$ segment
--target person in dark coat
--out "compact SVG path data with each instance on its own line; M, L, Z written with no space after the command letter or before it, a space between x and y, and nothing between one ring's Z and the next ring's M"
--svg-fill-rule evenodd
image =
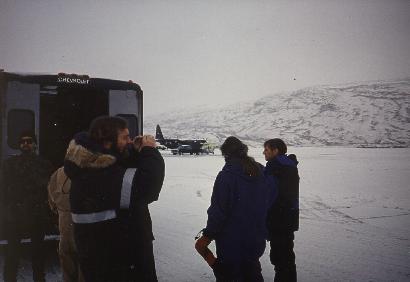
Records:
M248 147L235 137L228 137L222 145L221 150L226 162L223 168L219 173L214 184L208 215L207 225L203 232L203 236L197 240L195 247L213 269L217 281L250 281L254 282L263 281L259 259L264 253L267 238L266 219L267 212L272 200L272 189L268 184L263 174L263 167L252 158L247 156ZM207 246L215 239L217 259Z
M274 282L293 282L297 281L297 277L294 248L294 232L298 230L299 226L299 178L297 166L298 162L295 155L286 155L287 151L287 147L284 141L280 139L272 139L264 142L264 154L267 162L264 173L268 177L273 177L277 183L278 191L278 196L269 211L267 221L267 225L269 233L270 248L270 258L275 270Z
M19 138L21 154L10 158L4 161L3 168L4 202L6 206L6 221L5 223L7 244L6 251L4 269L4 281L9 282L16 281L21 241L24 238L30 238L31 242L33 281L45 281L45 259L44 244L45 228L48 220L47 187L48 181L52 171L52 167L51 163L43 159L36 154L36 147L37 143L35 134L31 132L23 132Z
M118 223L116 212L119 208L120 194L125 169L120 162L127 157L127 147L131 142L126 121L118 117L104 117L95 118L90 126L89 132L78 133L69 144L64 163L64 171L71 180L70 200L71 214L74 225L74 238L78 253L79 264L85 281L90 282L115 281L113 274L117 259L114 255L115 245L117 239Z
M121 238L118 240L124 244L119 251L118 257L126 260L122 265L129 266L120 273L117 277L118 281L135 281L148 282L157 281L154 256L153 251L153 242L154 238L152 230L152 223L148 205L158 200L165 174L165 166L163 158L156 148L156 143L153 136L146 135L140 138L136 139L136 144L131 152L130 157L123 166L135 168L136 169L127 169L123 183L119 216Z

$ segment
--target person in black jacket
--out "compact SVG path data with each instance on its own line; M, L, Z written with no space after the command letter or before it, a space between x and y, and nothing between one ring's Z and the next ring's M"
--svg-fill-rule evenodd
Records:
M95 118L90 125L89 132L83 132L76 135L69 145L64 163L64 171L71 180L70 201L72 219L74 224L74 238L78 253L80 266L85 282L117 281L113 276L116 258L114 252L116 245L118 226L118 221L116 212L119 208L121 187L125 169L122 165L122 161L127 157L127 147L131 142L126 121L118 117L104 117Z
M154 238L152 230L152 223L148 205L158 199L163 183L165 172L165 166L164 161L159 151L155 148L156 144L155 140L153 136L147 135L136 139L134 148L137 150L131 150L131 155L124 166L136 168L134 169L128 169L124 177L119 215L120 229L120 236L119 241L122 242L122 246L118 251L118 256L126 268L120 271L120 275L116 275L118 281L137 281L148 282L157 281L154 256L153 251L153 242Z
M18 263L21 243L21 239L26 238L31 238L31 243L33 278L34 281L45 281L45 275L44 271L45 263L44 241L45 231L45 227L48 220L47 189L47 184L52 171L52 167L51 163L43 159L36 154L36 137L34 133L30 132L23 132L19 139L21 155L13 156L6 160L3 165L3 175L4 203L6 206L6 220L5 225L7 242L4 269L4 281L9 282L16 281L16 277L18 269Z
M269 140L264 143L264 153L267 163L264 172L266 176L273 176L277 184L278 192L277 198L269 210L267 220L267 225L269 233L268 239L271 247L270 254L270 259L275 268L275 282L293 282L297 281L297 277L294 248L294 232L298 230L299 226L299 178L297 166L298 162L295 155L286 155L287 151L287 147L284 141L278 138Z

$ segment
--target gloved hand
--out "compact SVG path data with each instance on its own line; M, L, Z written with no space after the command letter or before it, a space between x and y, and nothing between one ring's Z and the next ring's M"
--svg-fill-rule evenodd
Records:
M136 151L141 151L143 147L151 147L155 148L156 146L156 141L154 136L150 135L144 135L142 136L136 136L133 141L133 145Z
M140 149L142 149L144 147L151 147L155 148L156 146L156 141L154 136L150 135L144 135L142 138L141 142L141 146Z

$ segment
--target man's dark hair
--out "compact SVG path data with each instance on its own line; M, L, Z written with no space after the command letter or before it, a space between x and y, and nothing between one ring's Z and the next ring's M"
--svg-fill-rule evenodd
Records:
M118 117L105 116L101 116L96 118L92 121L90 125L89 132L90 139L99 144L103 144L105 142L111 142L114 144L116 144L119 131L127 128L128 126L127 121L122 118Z
M235 158L240 160L245 172L249 175L254 176L258 176L260 173L260 167L258 163L251 157L247 156L248 151L248 147L237 138L233 136L229 136L224 142L221 146L220 149L226 161L230 159Z
M271 149L278 149L280 155L281 154L286 154L287 152L287 147L285 143L282 139L276 138L268 140L264 143L264 147L268 147Z

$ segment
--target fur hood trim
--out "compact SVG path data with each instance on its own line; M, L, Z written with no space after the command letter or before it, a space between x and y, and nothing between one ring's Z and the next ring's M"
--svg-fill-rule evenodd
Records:
M74 139L69 144L65 158L65 159L72 162L81 168L104 168L108 167L116 162L116 158L112 155L95 152L89 150L83 146L76 143Z

